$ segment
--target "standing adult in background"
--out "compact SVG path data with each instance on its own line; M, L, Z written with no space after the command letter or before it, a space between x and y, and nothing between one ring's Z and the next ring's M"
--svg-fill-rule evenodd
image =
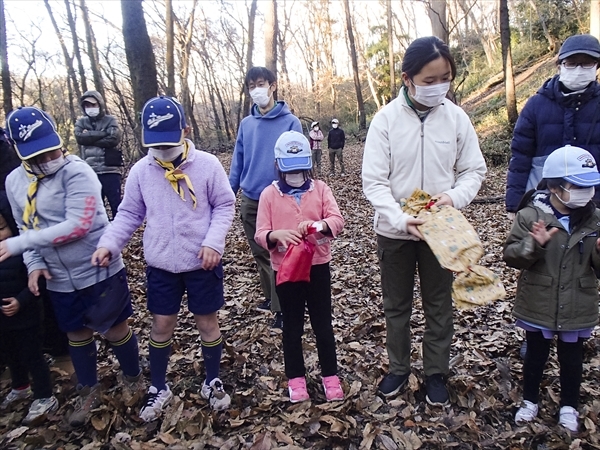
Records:
M410 324L414 294L415 272L418 268L425 323L422 348L427 403L433 405L445 405L450 401L445 379L449 373L450 348L453 334L452 273L442 267L416 227L424 222L402 211L399 200L410 197L416 187L431 194L437 205L448 205L459 209L468 205L478 192L487 170L474 128L465 112L445 97L456 74L456 66L448 46L438 38L432 36L417 39L408 46L402 64L402 87L398 96L378 112L372 120L366 139L362 169L363 191L375 210L374 227L376 231L386 327L386 343L389 360L389 372L379 384L379 392L386 397L396 395L406 383L411 372L411 339Z
M121 200L121 167L123 163L121 152L118 148L122 134L115 116L107 114L106 106L104 100L97 91L87 91L81 96L80 105L84 115L78 119L75 125L75 134L76 140L80 147L81 157L96 173L102 186L102 198L107 200L111 210L113 220Z
M536 188L542 177L542 169L547 156L558 148L567 145L579 146L592 154L597 164L600 164L600 85L595 78L600 58L600 43L593 35L572 35L565 40L558 53L557 67L558 73L544 83L537 93L528 100L517 121L511 145L511 158L508 171L506 195L506 207L509 217L513 218L521 199L526 191ZM597 190L594 200L596 205L600 205L600 190Z
M240 124L229 174L229 182L235 194L242 189L240 213L245 233L254 258L258 266L261 286L265 299L257 308L261 310L271 310L276 313L274 328L281 328L283 322L280 305L276 295L273 274L270 264L270 256L268 251L255 242L256 224L259 197L263 190L278 178L272 156L275 144L280 135L286 131L297 131L302 133L302 127L298 118L292 114L284 101L275 101L274 96L277 86L275 74L265 67L253 67L248 72L245 79L245 84L254 102L250 115L244 118Z
M331 122L332 127L328 134L327 142L328 142L330 165L330 174L331 176L335 175L335 159L337 155L340 166L341 175L345 176L345 171L343 159L343 149L345 145L345 134L343 129L339 128L339 121L335 117Z
M324 136L319 126L319 122L314 121L311 125L311 129L309 133L309 137L311 152L312 154L313 168L316 164L316 175L321 176L321 168L322 146L322 141L324 140Z

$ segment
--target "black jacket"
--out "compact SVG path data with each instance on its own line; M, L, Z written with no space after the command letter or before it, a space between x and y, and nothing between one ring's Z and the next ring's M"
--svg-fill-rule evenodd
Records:
M21 164L21 161L17 155L14 149L8 142L4 134L4 130L0 127L0 190L5 190L5 180L9 173Z
M344 131L340 128L332 128L328 134L327 140L329 149L343 149L345 145L345 135Z
M27 270L21 255L11 257L0 263L0 299L16 297L20 304L20 308L17 314L9 317L0 312L0 333L12 330L25 329L33 327L40 326L42 317L42 307L40 298L33 295L28 288L28 279Z

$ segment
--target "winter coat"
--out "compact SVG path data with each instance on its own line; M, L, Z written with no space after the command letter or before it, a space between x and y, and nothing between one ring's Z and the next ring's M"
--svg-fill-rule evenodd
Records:
M260 112L257 105L252 106L251 114L243 119L239 127L229 175L230 186L236 195L240 188L244 195L253 200L258 200L262 191L274 181L277 177L275 166L274 148L277 140L281 134L287 131L297 131L302 133L302 127L298 118L291 113L286 103L279 100L274 107L263 116Z
M433 108L422 121L406 100L405 94L402 90L399 95L376 114L369 127L364 150L362 170L363 192L375 209L374 226L376 233L392 239L417 239L407 232L407 220L412 216L402 211L400 200L410 196L417 187L432 195L445 193L452 199L454 208L460 209L468 205L479 191L486 172L486 167L474 128L465 112L449 100Z
M52 278L47 281L48 290L58 292L71 292L86 288L115 274L124 267L120 254L113 255L108 272L92 265L91 258L97 243L108 224L108 220L101 194L101 186L97 176L91 168L75 155L69 155L65 164L55 173L41 179L38 183L36 206L39 218L39 230L27 230L6 240L7 249L14 255L22 254L29 273L38 269L48 269ZM23 210L27 203L27 193L31 180L23 167L22 165L9 174L6 181L7 193L12 209L13 215L18 225L23 228Z
M558 74L545 82L535 95L528 100L517 121L511 145L511 158L507 176L506 211L515 212L524 193L531 189L535 189L542 177L543 164L550 153L558 148L568 144L584 148L592 154L599 165L600 163L600 83L594 82L582 93L564 96L560 89L559 78ZM595 196L600 199L600 189Z
M107 166L105 159L105 151L109 148L114 148L118 146L122 137L122 133L115 117L111 115L106 114L106 108L104 100L97 91L88 91L81 96L80 105L83 111L83 103L86 98L93 97L98 101L100 112L98 116L92 118L85 114L76 121L75 128L75 138L80 147L81 158L92 167L97 174L116 173L121 174L120 166Z
M17 330L25 329L41 325L42 304L40 298L33 295L28 288L28 278L27 269L24 263L21 255L11 257L0 263L0 300L6 298L15 297L18 301L20 305L19 310L15 315L9 317L5 315L0 311L0 331Z
M518 212L510 233L504 245L504 261L510 266L522 270L519 275L513 315L529 323L552 330L563 331L581 330L595 326L598 322L598 304L599 298L595 275L600 272L600 256L595 247L600 232L600 211L596 210L594 214L586 223L569 233L565 230L548 205L540 201L538 196L548 195L547 191L535 193L532 201ZM540 246L530 234L533 223L542 219L547 227L559 229L544 247Z
M143 237L144 255L148 265L173 273L190 272L201 268L202 260L197 257L201 247L209 247L223 255L226 235L232 223L235 210L235 197L230 188L226 174L219 160L213 155L196 150L192 142L187 140L190 149L186 160L178 168L189 177L197 199L197 204L195 210L184 180L180 180L179 185L184 189L185 201L182 200L165 177L165 170L149 155L144 157L133 166L126 180L124 196L117 215L100 240L97 247L105 247L114 255L118 255L127 243L136 229L147 219Z
M328 148L333 150L336 149L343 149L345 145L345 133L342 128L333 128L329 131L327 139L328 144Z
M321 144L324 138L324 136L321 130L320 129L316 131L312 129L309 133L310 143L311 150L320 150L321 148Z

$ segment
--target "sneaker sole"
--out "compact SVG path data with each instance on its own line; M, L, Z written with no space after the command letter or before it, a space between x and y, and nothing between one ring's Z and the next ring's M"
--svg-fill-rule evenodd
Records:
M394 396L396 396L404 387L407 383L408 379L401 384L394 390L388 393L385 393L378 388L378 392L382 395L387 398Z
M429 397L426 394L426 400L429 405L434 406L446 406L450 404L449 399L444 402L435 402L431 401Z

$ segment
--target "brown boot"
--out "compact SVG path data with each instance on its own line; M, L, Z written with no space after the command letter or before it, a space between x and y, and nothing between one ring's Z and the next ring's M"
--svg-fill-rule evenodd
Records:
M77 390L79 390L79 396L76 401L75 408L68 421L72 427L79 427L84 425L88 419L92 410L99 407L101 403L101 393L100 384L97 384L91 387L87 386Z

